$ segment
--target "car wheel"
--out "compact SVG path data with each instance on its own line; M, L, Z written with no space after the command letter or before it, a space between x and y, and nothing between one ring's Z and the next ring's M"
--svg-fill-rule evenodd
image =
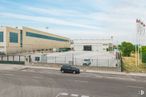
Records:
M76 71L73 71L73 74L76 74Z
M62 73L64 73L64 70L61 70Z

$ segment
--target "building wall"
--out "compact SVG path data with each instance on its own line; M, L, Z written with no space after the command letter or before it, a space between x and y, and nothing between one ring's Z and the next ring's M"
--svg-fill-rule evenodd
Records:
M3 28L2 28L1 27L0 32L3 32L3 41L0 41L0 52L6 52L6 32L5 34L6 31L5 30L7 29Z
M16 28L6 27L5 31L6 35L7 36L3 36L6 38L6 54L11 53L16 53L21 51L20 44L20 30ZM10 33L14 33L18 35L18 41L16 42L11 42L10 39L11 35L10 37ZM15 40L15 37L12 37L13 40Z
M68 40L70 39L66 38L56 35L44 32L29 28L23 27L23 50L28 51L36 50L41 49L57 48L69 48L70 46L70 45L69 41L60 41L45 39L34 37L28 36L26 35L28 31L29 32L38 34L45 35L57 38L66 39L64 40Z
M109 47L112 42L112 40L110 39L103 39L91 40L93 39L90 40L86 39L88 40L83 39L85 40L75 40L73 41L73 45L72 46L75 51L83 51L84 50L84 46L89 45L93 46L92 47L92 51L107 51L107 47L108 49Z
M101 44L95 44L97 45L93 44L75 44L73 47L75 51L84 51L84 46L89 45L93 46L92 47L92 51L103 51L103 48L109 48L107 47L103 47L103 45Z
M0 42L0 47L0 51L5 53L6 54L11 54L21 52L29 51L40 50L44 49L44 50L52 48L70 48L70 44L69 39L64 37L52 34L45 32L40 31L33 29L25 27L22 28L22 30L15 28L8 27L4 27L0 29L0 33L1 31L5 34L3 35L4 41L2 42ZM27 36L27 32L33 33L35 34L39 37L35 37ZM45 38L48 38L49 36L49 39L39 38L41 37L37 35L43 35L42 36L46 35L45 36ZM22 43L21 40L21 34L20 34L22 31ZM18 36L18 41L16 37L16 36ZM1 49L2 47L5 49ZM12 35L14 37L11 37ZM10 35L11 32L11 36ZM68 41L65 41L66 40Z

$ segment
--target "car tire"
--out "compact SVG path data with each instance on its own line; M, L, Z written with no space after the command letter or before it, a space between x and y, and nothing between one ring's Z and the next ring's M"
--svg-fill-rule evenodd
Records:
M73 71L73 74L76 74L76 71Z
M62 73L64 73L64 70L61 70Z

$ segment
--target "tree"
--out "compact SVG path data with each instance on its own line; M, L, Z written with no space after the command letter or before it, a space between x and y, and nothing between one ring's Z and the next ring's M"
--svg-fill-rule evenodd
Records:
M132 51L133 53L134 49L134 45L132 43L128 42L122 42L121 45L118 46L121 51L123 56L128 56L128 58L131 54Z

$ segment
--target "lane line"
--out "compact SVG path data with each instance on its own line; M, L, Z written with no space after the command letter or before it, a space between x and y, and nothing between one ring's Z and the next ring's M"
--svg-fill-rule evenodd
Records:
M70 96L74 97L78 97L80 95L76 94L71 94Z
M90 96L83 95L80 97L88 97Z
M64 96L68 96L68 93L62 92L64 93L60 93L55 97Z
M60 93L60 95L65 96L69 95L67 94L69 93Z

